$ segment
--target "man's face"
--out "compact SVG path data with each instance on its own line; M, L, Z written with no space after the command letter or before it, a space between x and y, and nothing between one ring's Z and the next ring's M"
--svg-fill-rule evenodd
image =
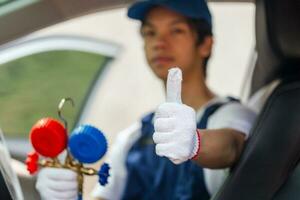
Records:
M196 44L197 37L195 31L192 30L188 24L185 17L168 9L161 7L155 7L149 11L144 24L141 29L141 31L144 41L144 47L147 61L154 73L160 78L164 80L167 80L168 69L175 66L180 67L184 74L195 72L195 68L200 68L203 58L199 52L199 48Z

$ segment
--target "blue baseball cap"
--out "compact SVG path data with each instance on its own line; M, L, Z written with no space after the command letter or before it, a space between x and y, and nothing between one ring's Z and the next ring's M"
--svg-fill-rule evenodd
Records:
M206 21L211 27L212 25L212 18L206 2L205 0L139 0L131 5L128 10L127 16L131 18L143 21L145 18L148 12L152 7L157 6L162 6L181 14L187 17L195 19L202 19Z

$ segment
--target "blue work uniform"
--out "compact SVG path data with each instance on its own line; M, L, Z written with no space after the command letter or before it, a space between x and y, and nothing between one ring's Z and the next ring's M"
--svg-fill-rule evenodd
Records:
M151 113L142 118L141 136L134 144L127 155L126 165L128 173L126 184L122 199L127 200L140 200L175 199L185 200L189 199L208 200L210 196L205 184L203 168L190 160L178 165L173 164L168 158L157 156L155 152L155 145L152 138L154 131L153 121L154 113ZM230 97L228 102L219 102L211 105L206 108L200 120L197 124L197 129L206 129L209 117L219 108L223 105L231 101L237 101Z

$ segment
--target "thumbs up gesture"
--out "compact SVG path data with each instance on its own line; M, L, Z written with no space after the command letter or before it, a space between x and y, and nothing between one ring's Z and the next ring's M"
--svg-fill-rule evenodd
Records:
M197 131L196 122L196 115L194 109L182 103L181 98L181 89L182 73L179 68L173 68L169 70L167 85L167 102L160 105L157 110L155 116L154 126L155 132L153 136L153 139L156 144L156 154L160 156L164 156L168 158L175 164L179 164L193 158L198 154L200 147L200 135Z

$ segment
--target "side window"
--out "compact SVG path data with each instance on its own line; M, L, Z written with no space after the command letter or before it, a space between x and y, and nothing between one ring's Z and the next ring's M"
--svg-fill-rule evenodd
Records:
M32 125L41 118L46 117L58 118L57 113L57 106L61 98L66 97L71 97L75 102L74 108L67 104L64 108L63 113L68 121L70 130L74 126L80 114L81 109L85 102L85 99L89 92L94 82L99 76L106 64L111 58L106 56L97 54L77 51L62 50L60 51L50 51L36 54L17 59L13 61L0 65L0 126L3 130L6 136L13 137L27 137Z

